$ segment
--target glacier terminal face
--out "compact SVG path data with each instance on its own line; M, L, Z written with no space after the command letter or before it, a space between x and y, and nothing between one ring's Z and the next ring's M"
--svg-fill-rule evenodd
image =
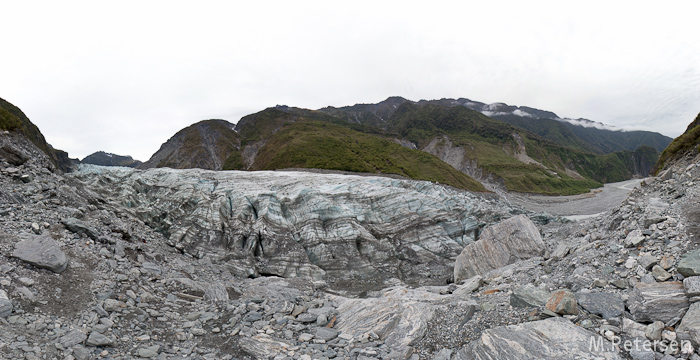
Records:
M145 170L85 166L74 174L111 203L119 206L166 235L170 245L197 257L207 256L227 264L232 273L245 276L273 275L287 277L307 277L331 282L358 281L372 282L393 277L415 283L444 283L450 280L455 259L466 245L474 241L480 226L508 216L510 209L499 202L466 192L425 181L404 180L375 176L326 174L292 171L212 171L197 169L177 170L164 168Z

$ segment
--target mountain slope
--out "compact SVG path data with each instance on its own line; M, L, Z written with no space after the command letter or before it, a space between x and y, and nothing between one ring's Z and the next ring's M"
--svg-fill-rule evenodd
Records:
M155 167L188 168L194 167L217 170L269 170L295 168L309 168L358 172L394 174L416 179L440 182L457 188L475 191L486 191L482 185L467 175L454 169L439 159L423 152L408 149L376 135L366 134L338 124L344 122L320 112L282 107L287 111L274 107L244 117L233 130L232 124L219 120L211 120L200 122L180 131L167 142L146 162L138 167L144 169Z
M671 144L663 151L657 162L651 171L656 174L660 171L669 167L674 161L686 156L696 156L700 151L700 114L698 114L694 121L690 123L685 132L680 136L673 140Z
M136 167L142 163L141 161L135 160L130 156L124 156L103 152L105 151L99 151L87 156L80 161L85 164L91 164L105 166L115 166L132 167Z
M423 100L415 102L399 97L391 97L377 104L359 104L338 108L328 107L319 110L351 122L381 127L386 127L387 121L400 105L406 102L410 102L419 105L437 105L447 107L465 107L481 113L489 117L529 131L560 145L583 151L604 154L625 150L633 151L642 146L652 146L660 152L670 143L672 139L661 134L647 131L625 131L603 124L584 119L574 119L562 118L552 112L524 106L514 106L501 103L488 104L463 98L455 99Z
M461 160L446 161L456 168L465 167L467 162L472 162L470 166L502 179L508 190L554 194L573 194L587 191L603 182L621 181L642 174L652 166L655 149L645 149L640 152L618 152L602 156L561 146L522 129L501 123L465 107L448 107L430 104L418 105L407 102L400 106L388 121L387 131L408 140L417 145L419 149L433 153L461 151Z
M310 168L375 173L390 173L417 179L442 182L459 188L483 191L483 187L472 180L477 180L493 189L499 188L514 191L558 195L578 194L600 186L605 182L621 181L636 176L646 176L658 156L658 151L651 146L602 154L598 147L576 135L566 122L545 118L541 122L549 124L550 131L540 134L485 116L484 112L494 116L504 112L501 105L488 107L481 112L470 109L482 105L462 99L454 100L448 99L414 102L394 96L378 104L360 104L340 108L328 107L316 111L285 106L272 107L245 117L232 129L232 124L212 121L198 123L179 132L140 168L158 167L257 170L296 168ZM524 107L511 109L511 117L527 111L531 116L556 117L554 113Z
M464 106L484 114L490 117L528 130L555 142L560 145L603 154L624 150L634 151L641 146L652 146L660 152L670 143L672 139L661 134L647 131L627 131L597 122L585 119L577 119L561 118L555 113L524 106L514 106L501 103L486 104L468 99L442 99L441 103L449 102L451 106Z
M363 133L334 124L315 121L301 121L288 126L271 137L259 151L251 170L268 170L290 168L312 168L370 173L382 173L402 175L412 179L434 181L473 191L486 191L480 183L434 156L424 152L408 149L390 140Z
M141 170L156 167L167 167L180 169L187 168L197 168L217 170L228 168L242 168L239 151L240 145L240 136L233 130L234 125L224 120L203 120L179 131L165 143L161 147L149 160L138 166Z
M65 151L54 149L51 145L47 143L43 135L35 124L34 125L20 109L14 105L1 98L0 99L0 130L20 132L45 153L48 155L52 163L62 172L68 172L73 170L74 166L74 161L70 159Z

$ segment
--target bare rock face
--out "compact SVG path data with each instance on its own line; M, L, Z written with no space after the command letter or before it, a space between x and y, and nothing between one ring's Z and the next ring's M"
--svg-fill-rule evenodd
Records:
M466 246L457 258L454 269L454 278L455 282L470 278L476 275L482 275L489 271L511 264L517 261L543 255L546 249L539 232L535 225L524 215L518 215L486 228L480 236L479 240Z
M60 249L57 243L47 235L40 235L36 236L27 234L23 236L24 240L16 244L12 256L38 267L47 269L57 273L63 272L66 268L68 263L66 255Z
M690 304L684 290L683 283L679 282L664 282L662 283L638 283L630 294L627 305L635 321L644 322L663 321L667 326L672 326L679 322L687 310Z
M145 171L95 167L87 167L75 176L88 183L93 190L167 236L170 245L197 257L209 256L218 263L225 263L234 274L269 275L317 279L366 280L391 277L420 278L443 284L452 277L452 262L467 244L473 242L480 222L490 222L502 208L469 193L453 190L428 182L379 177L298 172L255 172L154 169ZM518 245L517 235L510 246L516 257L526 256L531 250Z
M474 341L459 351L453 359L464 360L499 359L622 359L616 346L594 333L575 325L568 320L561 318L551 318L551 319L529 322L516 325L501 326L483 331L479 339Z

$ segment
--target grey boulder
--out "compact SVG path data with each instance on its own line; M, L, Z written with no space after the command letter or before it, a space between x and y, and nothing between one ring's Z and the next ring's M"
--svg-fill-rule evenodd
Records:
M686 277L696 276L700 276L700 248L687 254L678 262L677 267L677 271Z
M634 320L640 322L644 322L663 321L666 325L671 326L675 325L683 316L690 305L681 282L665 282L661 283L638 283L630 294L627 305Z
M44 268L52 271L56 273L62 273L66 268L68 263L66 255L60 249L57 243L47 235L38 235L22 234L24 240L16 244L12 256L40 268Z
M75 345L83 343L87 337L85 333L79 330L73 330L60 337L58 341L62 346L67 347L71 347Z
M692 277L688 277L683 280L683 284L687 295L690 299L691 303L700 300L700 276L694 276Z
M683 318L680 325L676 329L678 336L683 339L691 340L692 344L696 347L700 346L700 303L696 302L691 305L688 311Z
M481 286L483 279L480 275L476 275L465 282L456 289L454 290L452 294L458 296L466 296L470 294Z
M75 233L88 235L87 236L94 240L98 240L100 234L93 228L88 226L80 220L75 218L67 218L60 221L69 231Z
M93 331L93 333L92 331L87 339L86 344L90 346L112 346L115 342L110 338L104 335L99 333L100 332Z
M529 284L516 288L511 295L510 300L510 304L514 307L540 307L545 305L551 295L549 291L539 288L531 284Z
M584 309L590 313L599 315L606 319L608 319L619 316L624 312L624 301L620 295L613 293L582 293L580 292L575 294L576 299L579 305L581 305Z
M622 359L616 346L598 335L574 324L563 318L552 318L544 320L536 321L514 325L501 326L483 331L480 338L473 341L455 354L454 360L511 359L614 359Z
M5 317L9 316L12 312L13 310L13 306L7 294L4 290L0 290L0 317Z
M458 282L476 275L482 275L488 272L519 261L543 255L546 249L545 245L535 224L524 215L518 215L486 228L482 233L479 240L467 245L456 259L454 271L454 281Z

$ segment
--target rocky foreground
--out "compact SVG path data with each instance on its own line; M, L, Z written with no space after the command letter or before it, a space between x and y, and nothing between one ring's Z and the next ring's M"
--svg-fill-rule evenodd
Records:
M576 223L520 210L484 195L475 195L425 182L369 177L281 172L263 173L87 168L69 176L54 173L49 161L29 142L3 133L0 172L0 359L345 359L548 359L647 359L700 358L700 254L697 250L698 188L694 183L700 171L690 160L655 178L648 179L622 203L601 217Z

